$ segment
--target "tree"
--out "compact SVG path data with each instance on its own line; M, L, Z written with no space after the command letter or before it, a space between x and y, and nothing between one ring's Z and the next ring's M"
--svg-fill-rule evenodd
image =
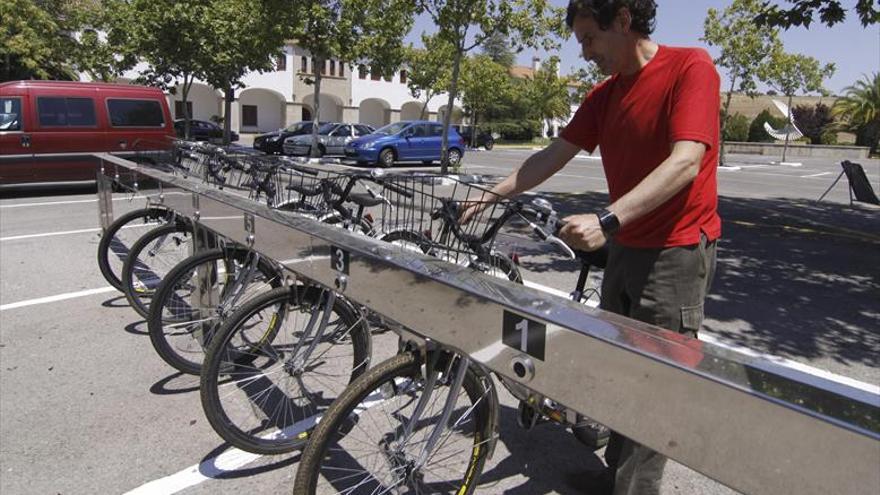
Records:
M802 105L792 108L792 114L798 127L809 140L811 144L817 145L824 144L828 139L826 135L834 122L834 118L829 107L820 102L813 106Z
M406 84L413 98L420 99L424 93L424 103L422 107L420 119L425 119L429 102L434 96L447 90L450 76L453 47L447 42L439 37L422 34L423 49L415 48L411 45L407 48L405 58L409 71Z
M568 118L571 112L570 99L568 92L568 78L562 78L558 76L559 58L554 56L538 70L530 80L527 90L532 103L535 116L543 121L547 127L552 126L552 121L556 119Z
M722 13L711 7L704 22L704 33L701 39L711 46L716 46L720 51L720 55L713 61L717 66L727 69L730 85L721 109L721 131L722 137L730 120L729 109L734 91L742 92L752 98L757 94L756 78L763 64L767 63L769 54L781 46L776 28L758 27L754 22L754 17L760 13L761 0L735 0ZM718 162L723 165L725 160L724 141L722 139Z
M478 133L479 118L504 98L509 86L509 77L507 68L491 59L488 55L480 55L465 59L462 67L461 82L462 104L471 117L472 132L471 137L471 146L476 146L476 140Z
M569 80L578 87L575 92L571 95L570 102L573 105L580 105L583 101L585 97L596 85L608 78L595 63L589 63L587 67L581 67L570 75Z
M542 46L547 50L559 44L550 35L566 36L563 20L563 8L553 8L547 0L418 0L419 8L427 14L438 28L437 36L449 42L454 48L447 109L444 117L441 154L441 174L448 171L448 138L450 121L457 93L462 61L466 53L483 44L491 36L500 34L515 42L515 48Z
M825 93L823 86L824 79L833 75L835 69L834 64L821 65L817 59L804 55L786 53L779 44L770 54L768 62L759 69L759 74L760 79L786 97L789 113L786 117L786 121L791 121L791 104L793 95L799 92L816 92ZM785 162L789 139L787 135L783 152L782 161Z
M856 145L867 146L871 147L871 153L876 153L878 149L878 140L880 140L880 73L874 73L873 76L865 76L853 85L845 88L843 96L836 101L832 109L833 115L838 119L841 130L855 133L857 137Z
M285 42L286 26L278 19L285 19L283 15L279 17L278 7L269 1L239 0L213 0L211 7L204 19L210 34L205 41L206 64L201 71L206 82L215 88L224 90L224 115L230 115L235 89L242 86L241 80L249 71L261 72L271 70L274 66L274 59L281 54ZM223 143L228 145L231 133L231 119L225 118L223 122L224 134Z
M725 128L722 137L722 142L727 141L735 141L744 142L748 140L750 125L748 118L741 114L737 113L730 116L728 124Z
M322 74L325 62L333 57L342 63L369 62L373 71L388 74L401 65L406 54L402 40L412 25L415 11L411 1L405 0L302 0L295 16L302 21L296 23L291 31L291 36L303 48L310 52L314 60L313 76L305 81L314 85L315 105L313 119L311 155L316 156L318 152L317 141Z
M0 60L3 67L1 75L3 81L21 79L45 79L74 80L78 78L70 62L77 43L72 34L76 30L66 13L66 5L58 2L43 2L32 0L3 0L0 4Z
M203 47L210 43L210 31L205 20L211 14L212 2L208 0L191 0L187 2L179 2L175 0L110 0L108 5L115 13L108 31L108 41L117 47L122 56L121 67L132 67L139 61L145 62L148 67L139 72L138 82L159 87L174 92L180 90L183 104L185 123L185 137L190 137L190 117L187 104L189 92L195 79L204 77L204 67L208 66L212 58Z
M809 28L817 12L821 23L830 26L843 21L846 16L846 11L839 0L788 0L787 3L792 4L789 8L782 8L767 1L763 2L761 11L755 18L759 26L778 26L786 28L793 26L802 26ZM874 6L874 0L856 0L855 10L863 26L880 23L880 9Z
M767 133L764 127L764 123L769 123L771 127L778 129L785 124L784 118L772 115L769 110L764 109L754 118L749 126L748 133L748 142L774 142L774 138Z
M482 53L488 56L491 60L507 69L513 66L515 59L515 55L506 36L501 33L494 33L485 40L482 46Z

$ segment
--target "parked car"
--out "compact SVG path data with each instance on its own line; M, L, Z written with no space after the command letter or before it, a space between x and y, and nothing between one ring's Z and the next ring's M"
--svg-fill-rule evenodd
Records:
M473 141L473 127L469 125L455 125L453 126L462 137L467 145L472 148L484 147L487 151L493 148L495 139L492 134L484 130L480 130L475 141Z
M345 156L361 163L375 163L388 168L398 162L419 162L428 164L441 159L441 145L443 127L441 123L426 121L402 121L385 126L368 135L352 140L345 148ZM449 162L456 165L463 157L465 146L464 139L450 126L449 135Z
M344 155L344 146L353 139L370 134L376 130L372 126L361 124L339 123L327 123L318 128L318 149L317 156L332 155ZM289 137L284 141L283 150L284 154L288 155L311 156L312 133Z
M307 134L311 134L313 121L301 121L273 132L262 134L255 138L253 144L254 148L269 154L279 154L283 153L283 144L285 139L292 136ZM320 126L326 122L319 122Z
M0 185L53 181L72 181L95 180L98 160L91 155L97 152L113 152L127 157L143 150L168 149L174 136L173 124L165 95L158 88L119 84L46 81L11 81L0 84Z
M197 141L213 141L222 140L223 136L223 128L214 122L194 119L190 119L190 139ZM178 119L174 121L174 127L176 135L180 138L185 138L185 119ZM239 140L239 136L235 131L230 131L230 141L234 142Z

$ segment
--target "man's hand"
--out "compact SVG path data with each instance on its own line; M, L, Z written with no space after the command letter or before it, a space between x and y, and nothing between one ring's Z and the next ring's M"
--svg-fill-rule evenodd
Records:
M458 223L462 225L466 224L473 218L491 204L486 198L490 196L483 194L478 196L472 197L459 203L459 214Z
M607 241L605 234L602 229L597 215L593 213L568 216L564 218L565 225L560 231L559 237L574 249L578 249L584 251L595 251L605 245Z

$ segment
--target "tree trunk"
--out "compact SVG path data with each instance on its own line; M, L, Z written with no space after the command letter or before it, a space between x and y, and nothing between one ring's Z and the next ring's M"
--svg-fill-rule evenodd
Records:
M724 132L730 119L729 110L736 78L734 76L731 80L731 85L722 110L720 136L719 165L725 165L725 143Z
M184 136L186 140L190 140L191 128L190 116L187 105L188 98L188 94L192 84L192 77L184 74L182 92L182 103L184 115Z
M441 150L441 174L444 175L448 173L449 126L451 121L457 89L458 79L460 71L461 60L463 55L462 49L459 47L454 57L453 68L448 100L444 117Z
M788 113L786 116L786 121L785 125L788 126L792 121L792 110L791 106L792 102L792 95L788 95ZM784 146L783 151L782 162L786 162L787 149L789 144L790 137L788 132L786 132Z
M472 148L476 149L478 145L478 112L475 110L473 113L473 118L471 134L471 142L470 144Z
M313 71L315 76L314 107L314 112L312 117L313 125L311 135L310 157L315 159L318 155L318 133L320 109L320 94L321 89L322 73L325 61L321 55L316 58L316 64L313 65Z
M234 90L231 85L226 88L224 99L224 112L223 135L223 145L225 146L230 144L231 140L231 108L234 97Z
M425 96L426 96L426 100L422 107L420 116L420 120L426 120L427 116L427 109L429 102L433 95L431 95L429 91L426 91Z

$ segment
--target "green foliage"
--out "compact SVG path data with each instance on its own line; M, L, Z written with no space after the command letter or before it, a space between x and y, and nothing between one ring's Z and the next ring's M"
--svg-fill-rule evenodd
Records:
M797 127L801 130L804 135L809 141L809 143L817 145L822 144L830 130L834 121L830 108L820 102L813 106L809 106L803 105L792 108L792 114Z
M529 47L552 49L558 46L557 37L568 36L564 23L564 9L551 6L550 0L419 0L418 4L423 12L428 15L438 29L437 36L451 44L454 49L447 107L452 109L458 94L458 85L462 61L466 53L483 44L490 37L499 34L512 41L516 50ZM446 174L447 166L448 134L451 112L447 112L444 121L441 158L441 172Z
M515 59L515 55L507 38L503 33L495 33L486 38L482 46L482 53L490 58L494 62L508 69L514 65Z
M786 121L785 118L773 116L770 111L765 109L755 117L755 119L750 124L748 132L748 142L775 142L774 138L767 133L764 127L764 122L769 122L771 127L778 129L784 126Z
M880 139L880 73L875 73L871 76L865 76L853 85L844 89L844 93L835 103L832 109L832 113L838 120L839 124L838 129L846 131L856 133L856 144L862 146L870 146L872 154L878 151L878 139Z
M526 88L528 98L532 103L532 115L537 118L548 122L558 118L568 118L571 112L570 97L568 91L569 78L562 78L557 75L559 61L558 57L551 57L528 81Z
M508 70L503 66L495 62L487 55L479 55L474 57L465 59L461 73L461 99L465 110L471 117L472 123L478 123L480 116L484 115L488 110L506 98L510 87Z
M806 55L786 53L780 44L770 52L768 63L761 66L757 72L760 79L781 94L790 97L799 93L811 93L818 92L824 94L828 92L823 88L823 80L834 74L835 68L834 63L823 65L816 59Z
M749 140L750 123L747 117L738 113L733 115L729 118L721 138L725 141L729 141L744 142Z
M487 130L494 135L499 135L502 140L509 141L530 141L541 134L541 126L540 122L532 120L512 120L508 121L494 121L483 125L481 129Z
M70 34L76 31L76 24L67 17L66 5L56 2L39 2L32 0L3 0L0 4L0 63L2 67L0 74L0 80L35 79L48 79L73 80L77 79L72 62L78 41Z
M817 12L821 23L830 26L843 21L847 15L839 0L788 0L788 4L794 4L786 9L772 4L768 1L764 1L762 11L756 18L758 26L780 26L786 28L793 26L802 26L809 28ZM855 9L863 26L880 23L880 10L874 4L875 0L858 0Z
M426 116L425 112L428 104L434 96L447 90L449 85L449 80L451 76L451 61L453 57L454 47L440 37L423 34L421 39L425 48L419 49L409 46L405 53L405 60L409 71L407 81L407 85L412 97L419 99L424 93L425 101L422 111L422 119Z
M570 97L570 104L575 105L580 105L584 99L587 93L593 89L596 85L605 80L608 76L603 73L595 63L589 63L587 67L581 67L569 77L569 81L577 85L577 90Z

